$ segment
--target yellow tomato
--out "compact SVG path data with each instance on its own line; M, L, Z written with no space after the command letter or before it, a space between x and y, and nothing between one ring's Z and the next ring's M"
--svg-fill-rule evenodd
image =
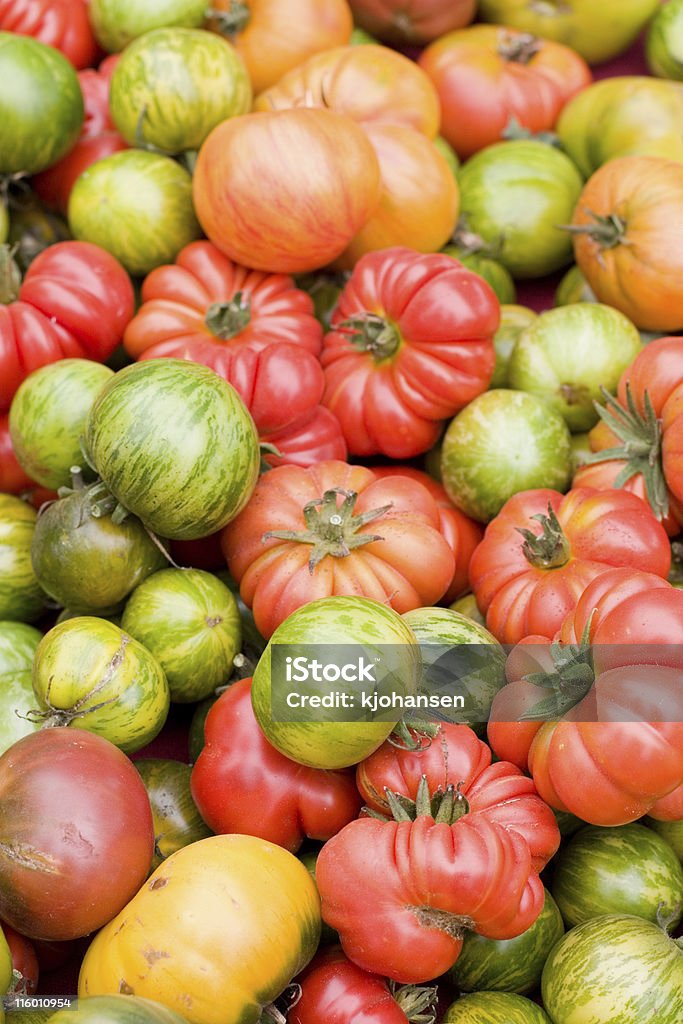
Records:
M289 852L267 841L244 835L223 835L206 838L181 849L164 861L120 914L98 933L84 957L79 979L79 997L123 993L154 999L183 1016L191 1024L257 1024L264 1006L273 1001L313 957L319 941L321 925L320 903L315 884L303 864Z
M2 998L9 989L13 979L13 969L11 953L3 932L0 925L0 1013L4 1012L2 1006ZM2 1024L4 1018L0 1017L0 1024Z

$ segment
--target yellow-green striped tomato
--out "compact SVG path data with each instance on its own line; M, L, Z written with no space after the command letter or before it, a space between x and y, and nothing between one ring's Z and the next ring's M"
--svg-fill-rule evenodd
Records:
M31 563L31 548L37 517L36 510L19 498L6 494L0 494L0 619L29 622L36 620L44 607L45 596L34 573Z
M31 721L25 714L36 704L32 686L32 668L35 651L42 638L40 631L24 623L0 620L0 754L4 753L13 743L39 727L39 723Z
M191 767L179 761L162 758L141 758L134 762L147 791L153 816L155 840L155 851L151 870L156 869L164 860L181 848L211 835L211 830L204 822L192 798L190 787Z

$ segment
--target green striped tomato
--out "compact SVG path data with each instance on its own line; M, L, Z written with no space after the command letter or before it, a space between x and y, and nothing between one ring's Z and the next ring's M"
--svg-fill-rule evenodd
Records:
M544 907L534 924L519 936L505 940L488 939L472 931L466 932L461 953L449 974L459 990L466 992L480 991L498 991L526 994L538 987L545 962L552 948L565 932L561 914L550 892L546 888Z
M195 702L209 696L218 686L227 682L233 670L233 660L241 645L241 620L236 600L229 589L215 575L198 569L177 569L171 568L155 573L140 584L128 600L122 618L122 628L148 648L154 655L164 670L170 687L171 700L177 702Z
M211 130L224 119L249 112L252 98L251 84L243 62L232 45L220 35L202 30L176 27L161 29L144 34L127 47L113 73L110 90L110 107L113 120L119 132L130 145L142 147L148 146L170 155L198 149Z
M419 647L410 626L391 607L366 598L335 596L310 602L297 609L275 630L254 672L252 688L252 703L255 715L269 742L286 756L297 762L318 768L337 769L358 763L380 746L393 730L401 717L398 713L392 721L377 719L368 711L364 720L352 720L352 711L325 709L314 712L301 712L300 721L277 721L272 713L271 685L283 694L285 688L283 679L272 680L272 650L276 644L307 645L353 645L370 662L374 656L382 660L389 646L397 663L402 683L408 693L415 693L421 664ZM334 689L352 691L350 684L309 681L305 683L290 683L286 690L321 696Z
M87 417L84 442L95 467L115 498L159 536L175 539L191 539L207 536L224 526L245 506L257 482L260 460L257 432L248 410L233 387L206 366L184 360L160 359L133 364L119 371L100 393Z
M499 327L494 336L494 345L496 356L496 363L489 390L508 387L508 368L512 352L521 333L537 319L537 314L527 307L514 304L503 304L501 308L501 318Z
M675 926L683 915L683 870L674 851L666 841L643 825L634 823L616 827L602 827L590 826L582 829L565 845L556 858L552 886L552 891L568 928L604 914L620 913L638 916L654 923L671 915L671 927Z
M34 723L22 716L34 706L35 702L32 685L32 667L35 651L42 637L40 631L24 623L8 621L0 621L0 755L16 741L39 727L39 723Z
M90 731L105 738L127 753L139 750L153 739L163 727L169 708L169 689L163 670L149 651L111 622L91 616L82 616L67 620L54 627L44 636L37 649L33 669L33 688L40 707L52 725L68 725Z
M86 359L65 359L40 368L28 376L19 387L12 401L9 416L10 435L17 460L28 475L43 486L54 490L71 484L71 467L80 466L88 473L79 444L87 414L97 394L113 375L113 371L106 366Z
M153 871L169 856L177 850L212 834L202 818L192 798L190 787L191 767L179 761L160 758L142 758L135 761L135 766L142 779L149 798L154 822L155 850L152 866Z
M74 238L97 244L117 258L131 275L145 275L158 266L172 262L183 247L201 236L201 230L195 216L192 200L192 181L188 172L169 156L138 149L128 149L97 161L88 167L77 180L70 195L68 210L69 225Z
M679 1024L683 1018L683 949L656 925L635 916L615 914L592 919L569 931L553 948L545 965L542 978L543 1002L554 1024Z
M508 1024L551 1024L550 1019L541 1007L522 996L510 993L488 992L477 992L460 998L448 1008L442 1020L444 1024Z
M660 820L647 816L643 820L646 825L664 839L674 850L680 861L683 861L683 820L666 821Z
M79 489L45 508L38 517L31 547L31 561L38 581L47 594L71 612L84 614L113 613L132 590L148 576L166 564L165 557L136 517L130 515L121 523L114 523L111 515L94 515L92 489Z
M0 924L0 1009L2 1006L2 998L9 989L13 979L13 967L12 956L1 926Z
M0 620L33 621L38 617L43 609L45 596L32 569L30 553L37 517L36 510L20 499L7 494L0 494Z
M207 0L147 0L143 3L138 0L90 0L89 9L89 16L95 36L102 47L110 53L121 51L134 39L152 30L170 26L181 26L198 29L204 22L207 9Z
M186 1018L181 1016L174 1011L153 1000L135 996L117 994L105 996L95 996L79 999L67 1009L62 1009L49 1017L50 1024L187 1024ZM22 1013L22 1020L27 1016Z

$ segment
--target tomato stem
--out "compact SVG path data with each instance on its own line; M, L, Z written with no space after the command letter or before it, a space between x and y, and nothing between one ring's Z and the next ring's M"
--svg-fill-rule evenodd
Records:
M497 53L501 58L508 61L527 65L542 48L542 41L530 33L513 32L501 27L498 34L498 40Z
M410 1024L435 1024L436 1018L436 1005L439 989L435 986L398 985L392 981L389 985L392 996L405 1015Z
M21 281L21 271L14 257L17 250L16 246L12 247L3 243L0 247L0 304L7 305L15 301L18 297Z
M249 298L240 291L236 293L230 301L221 303L213 303L207 310L205 318L205 325L212 334L221 340L229 340L236 336L251 322L251 312Z
M236 35L244 29L250 20L250 10L248 5L240 0L230 0L226 10L209 7L206 12L206 17L214 22L219 33L231 37Z
M391 509L391 503L354 516L354 508L358 496L356 492L335 487L325 492L322 498L313 500L304 506L303 513L306 529L302 531L288 530L265 532L262 541L272 538L311 544L312 548L309 560L309 571L313 573L317 565L328 555L337 558L348 556L355 548L383 539L380 535L358 532L371 522L380 518ZM337 499L340 495L343 499L340 506Z
M627 222L617 214L599 215L590 210L585 210L592 219L593 223L578 225L557 225L561 229L577 235L584 234L589 236L602 249L610 249L622 244L630 244L626 237L627 227Z
M570 546L552 507L549 502L547 514L540 513L530 517L541 524L542 530L540 535L528 529L522 528L516 528L517 532L521 534L524 540L522 547L523 554L533 567L541 569L551 569L561 567L567 563L570 557Z
M394 356L400 347L402 339L399 330L390 322L378 314L366 311L335 325L334 330L347 334L352 345L359 350L370 353L376 363L386 360Z
M420 781L415 800L384 787L384 799L394 821L413 821L422 816L432 817L435 822L452 825L469 812L469 803L461 791L462 781L456 786L450 783L444 791L440 785L434 793L430 794L427 778L423 775ZM364 812L370 816L384 820L389 820L386 816L366 808Z
M579 644L565 644L555 641L551 644L550 651L553 662L553 671L542 671L522 677L533 685L547 689L550 694L534 705L524 714L520 716L520 721L552 721L560 718L587 696L595 682L595 675L588 641L592 614Z

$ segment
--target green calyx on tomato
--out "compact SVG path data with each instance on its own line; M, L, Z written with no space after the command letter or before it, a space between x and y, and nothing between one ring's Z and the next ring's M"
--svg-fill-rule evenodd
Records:
M523 528L516 528L524 539L523 554L533 567L543 569L558 568L566 564L570 557L570 549L569 544L550 502L547 514L541 513L530 517L541 524L542 531L539 535L530 530Z
M530 33L507 32L502 30L499 36L499 42L497 48L498 55L505 60L526 65L542 48L542 43L537 37Z
M21 274L20 269L14 258L14 249L7 244L1 244L0 249L0 304L8 305L17 299L21 282Z
M401 335L397 328L386 319L375 313L367 312L360 315L350 318L337 325L335 329L348 334L352 345L360 351L370 353L376 363L393 357L399 350L401 343Z
M222 340L230 340L247 327L251 319L250 299L239 290L230 301L212 304L207 310L205 324L214 336Z
M553 672L541 671L523 677L529 684L549 691L549 695L531 707L523 714L519 716L520 721L548 721L562 716L581 701L589 692L595 681L595 672L588 643L590 619L579 644L564 644L555 640L549 647L553 663Z
M449 784L444 791L440 786L433 794L430 794L427 777L423 774L418 787L415 800L404 795L385 788L384 794L394 821L415 821L418 817L425 816L432 818L437 823L452 825L469 812L469 804L466 798L460 791L460 785ZM365 813L374 818L384 821L392 820L378 811L366 808Z
M245 29L249 21L251 12L249 5L241 0L230 0L227 10L212 10L211 15L216 27L220 34L230 37L234 37Z
M392 506L386 505L355 516L353 512L358 494L338 487L325 491L322 498L309 502L304 506L303 514L307 529L303 531L286 530L265 532L263 540L274 538L312 544L312 549L309 561L309 569L312 574L317 565L328 555L335 557L345 557L356 548L383 539L380 535L357 533L362 527L384 515ZM342 504L338 507L337 496L343 496Z
M627 223L623 218L614 213L605 216L596 214L589 210L589 214L593 220L593 224L571 225L561 225L562 229L574 234L580 234L587 235L597 243L601 249L610 249L622 244L627 235Z

